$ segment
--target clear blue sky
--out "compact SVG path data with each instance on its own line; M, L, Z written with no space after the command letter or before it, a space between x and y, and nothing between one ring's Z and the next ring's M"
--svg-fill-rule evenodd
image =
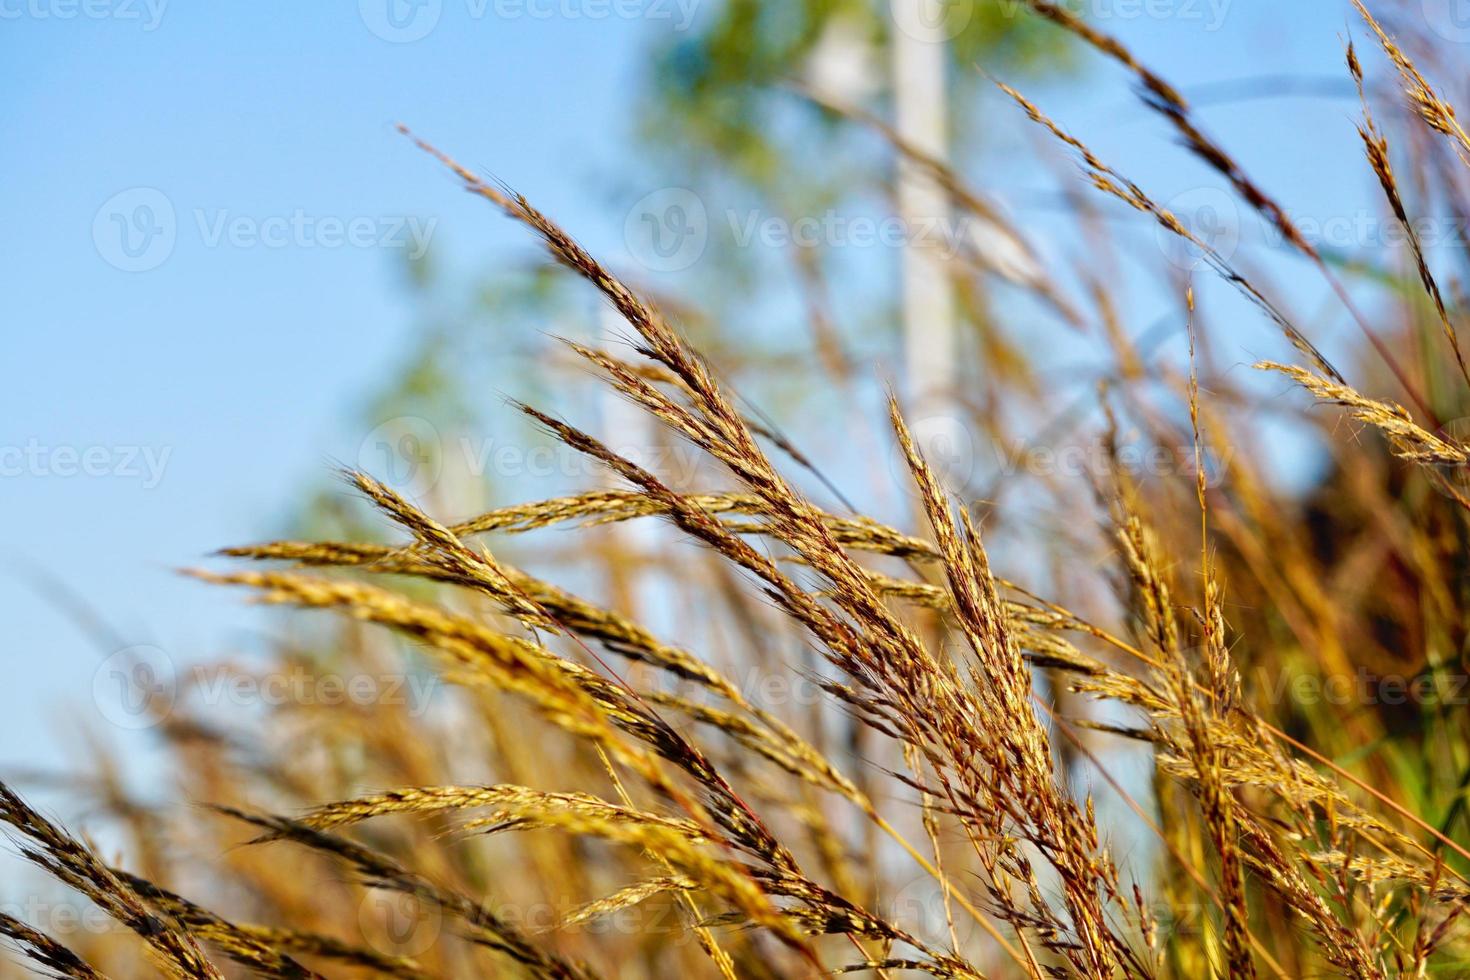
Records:
M553 212L588 221L603 212L594 188L597 171L626 164L621 148L645 22L470 20L450 2L436 30L415 43L390 43L369 32L354 2L233 4L169 3L158 26L122 18L0 20L0 174L0 210L7 226L0 318L7 378L0 390L0 443L19 448L104 447L108 476L68 475L66 459L23 463L24 472L0 480L7 527L0 542L0 614L6 622L5 655L18 680L0 690L0 766L56 765L63 757L55 742L76 720L101 720L58 711L64 704L90 710L90 684L100 653L23 583L38 571L63 580L111 621L128 642L219 651L230 630L254 621L234 597L178 579L171 571L224 544L256 540L285 516L292 496L336 459L355 459L355 442L340 424L350 402L391 374L412 341L399 255L392 247L333 247L328 231L288 232L286 248L211 239L220 218L372 218L390 236L397 215L436 220L434 248L467 265L525 243L524 236L473 201L391 128L401 120L515 183ZM148 271L126 272L109 265L93 238L96 213L112 195L136 186L161 190L175 209L176 240L166 260ZM130 447L167 455L162 478L152 487L143 455L129 465Z
M256 540L279 525L296 493L336 459L354 459L361 436L346 420L355 399L390 375L411 343L412 316L394 248L338 246L321 219L368 219L367 236L395 233L399 215L433 223L432 247L460 270L534 253L526 235L474 201L391 129L402 120L465 161L502 177L593 245L619 242L628 205L643 194L632 128L647 43L669 20L550 17L477 15L469 0L442 0L440 20L422 40L395 44L370 30L372 1L226 3L173 0L154 25L144 2L92 0L106 16L61 18L69 0L0 0L0 212L5 222L0 320L6 382L0 386L0 448L34 450L20 474L0 477L0 603L8 681L0 687L0 772L61 765L75 724L104 725L90 698L99 649L26 584L39 573L56 578L96 607L129 643L155 643L172 651L216 652L256 618L232 595L178 579L171 571L222 545ZM1201 18L1128 18L1129 1L1098 2L1102 21L1181 87L1281 72L1340 78L1347 4L1338 0L1234 0L1209 31L1219 0L1176 0ZM1290 98L1204 108L1205 120L1271 190L1305 213L1329 213L1344 200L1374 206L1352 133L1353 102ZM1163 199L1191 186L1159 125L1131 104L1117 74L1100 66L1068 87L1041 87L1047 106ZM175 215L172 247L141 237L157 226L159 194ZM260 245L226 230L239 217L246 231L284 232L284 247ZM118 229L103 204L136 187L126 212L137 225ZM66 475L88 452L103 475ZM154 486L147 465L166 454L161 477ZM139 254L119 250L125 231ZM612 195L610 175L631 189ZM288 227L298 213L310 227Z

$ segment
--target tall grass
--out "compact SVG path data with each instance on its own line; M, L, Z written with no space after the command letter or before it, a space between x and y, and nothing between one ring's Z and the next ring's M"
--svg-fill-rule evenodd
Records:
M404 676L425 670L456 689L425 714L398 700L273 709L240 736L218 712L191 711L186 693L158 720L182 797L209 804L172 817L129 799L104 746L91 786L127 834L126 858L112 861L0 785L0 815L24 857L102 910L119 928L54 936L5 914L0 931L36 969L55 976L744 977L927 973L939 977L1461 976L1470 971L1470 939L1460 919L1470 892L1464 792L1470 781L1470 721L1454 691L1467 666L1466 444L1450 425L1466 404L1459 283L1440 284L1428 248L1414 234L1392 316L1367 315L1342 280L1345 273L1197 122L1186 100L1122 46L1054 4L1031 0L1029 7L1120 63L1181 140L1326 281L1374 355L1355 384L1269 291L1021 93L1006 88L1020 110L1077 159L1091 185L1185 240L1280 331L1300 363L1265 363L1315 400L1337 464L1308 501L1273 488L1251 421L1253 394L1207 364L1208 332L1186 287L1177 314L1191 335L1187 373L1146 362L1100 284L1087 312L1048 275L1030 283L1043 303L1105 337L1117 358L1086 507L1058 515L1063 546L1095 517L1108 560L1065 571L1081 604L1040 597L992 566L986 508L943 482L890 397L891 435L917 498L916 528L822 507L804 489L811 463L743 401L670 320L541 211L420 142L477 196L529 230L556 261L600 293L628 327L629 349L566 345L589 371L715 465L705 486L678 486L546 408L515 406L548 435L603 466L620 486L500 508L462 521L428 513L364 471L342 475L398 532L394 541L281 541L226 550L236 569L191 573L272 604L334 612L327 662L343 675ZM723 650L685 650L610 604L584 598L513 563L513 539L569 526L578 562L624 568L634 557L607 546L606 526L653 520L698 545L658 556L720 630ZM1404 87L1416 193L1462 203L1470 138L1399 41L1358 8ZM1368 164L1396 221L1414 227L1394 148L1363 95L1361 133ZM1127 424L1191 463L1165 480L1143 478L1122 459ZM740 677L748 669L820 690L820 702L772 704ZM1291 693L1362 675L1376 678L1368 693L1340 700ZM956 171L924 158L960 208L986 207ZM1144 777L1114 771L1123 745L1147 761ZM1403 704L1384 693L1389 674L1420 685ZM281 669L321 662L310 652L283 647ZM1365 70L1350 46L1345 72L1365 91ZM1060 407L1043 384L1033 394L1041 409Z

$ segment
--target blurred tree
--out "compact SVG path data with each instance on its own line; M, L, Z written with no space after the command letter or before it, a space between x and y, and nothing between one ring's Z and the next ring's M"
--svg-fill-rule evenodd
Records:
M661 42L655 52L644 129L650 139L762 187L804 180L825 184L823 170L793 170L792 163L823 159L834 146L833 117L810 108L804 115L783 88L797 83L858 105L893 92L893 78L882 70L883 54L929 18L911 0L867 0L728 0L702 27ZM1062 34L1028 14L1023 3L954 0L937 5L940 21L927 20L953 81L948 98L959 123L967 119L981 75L973 70L977 64L998 72L1053 70L1071 63Z
M940 161L949 160L950 122L964 135L978 108L979 65L1005 74L1067 66L1070 55L1059 32L1033 18L1022 3L969 0L799 0L787 3L729 0L699 29L663 43L656 54L644 134L652 143L670 149L686 171L713 173L754 192L782 216L824 214L855 188L873 185L873 154L853 154L842 116L819 107L819 102L890 118L897 138ZM901 313L909 394L925 409L937 409L956 384L955 302L946 258L920 230L937 229L943 237L956 233L945 191L920 167L901 159L893 173L893 206L911 245L901 250ZM841 360L844 342L818 314L822 259L806 248L797 260L822 360L830 367Z

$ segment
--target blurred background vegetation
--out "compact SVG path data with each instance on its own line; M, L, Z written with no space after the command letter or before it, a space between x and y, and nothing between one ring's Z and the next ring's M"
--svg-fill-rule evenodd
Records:
M1277 725L1462 844L1470 844L1470 740L1463 700L1372 697L1385 677L1455 686L1467 668L1465 523L1450 494L1394 460L1381 437L1244 370L1249 357L1291 355L1263 317L1193 255L1163 243L1150 222L1092 191L1071 158L996 90L996 79L1043 95L1109 86L1129 106L1132 78L1020 4L964 4L961 27L915 42L885 3L726 0L681 34L650 32L641 90L628 102L633 164L606 179L608 200L651 199L654 211L627 213L622 253L601 257L670 315L795 460L796 481L829 511L872 515L912 532L924 526L884 420L884 393L896 388L1006 577L1087 617L1129 625L1099 498L1096 448L1109 434L1136 454L1141 496L1164 541L1180 556L1198 553L1186 324L1192 324L1210 466L1211 548L1221 569L1236 660L1248 699L1268 706ZM413 349L357 401L348 430L369 433L351 459L447 522L523 501L614 485L604 472L576 461L505 405L510 396L579 422L613 445L658 459L675 489L696 490L720 479L667 434L594 384L556 337L625 348L630 335L586 285L527 247L524 261L488 269L467 282L433 249L400 269ZM796 665L793 684L832 678L799 633L778 624L738 576L659 524L509 538L494 550L707 655L758 690L770 664ZM257 715L271 757L302 753L302 773L268 771L263 782L287 799L322 798L431 773L486 780L592 768L566 745L520 746L540 722L524 709L435 690L437 718L397 717L380 731L333 730L312 712ZM1269 236L1221 178L1192 177L1179 201L1184 222L1225 249L1371 393L1411 401L1312 267ZM1053 672L1039 668L1037 684L1059 711L1103 732L1088 737L1111 771L1067 745L1059 748L1071 785L1094 794L1130 873L1194 897L1169 903L1175 913L1206 904L1163 856L1170 845L1209 864L1197 832L1161 843L1137 828L1125 793L1164 817L1183 803L1159 781L1145 749L1106 734L1133 716L1077 698ZM1410 255L1371 237L1323 244L1322 253L1447 432L1470 412ZM1393 140L1411 212L1452 221L1470 212L1470 190L1454 156L1404 111L1391 66L1374 58L1366 97ZM274 619L262 648L322 669L380 660L429 676L408 644L366 637L361 625ZM877 907L916 900L923 929L943 933L942 902L894 874L870 827L842 825L830 869ZM382 539L384 520L324 471L267 531L296 539ZM903 759L840 711L799 700L786 689L775 705L868 789ZM185 760L175 776L189 798L236 799L222 767L241 768L232 734L180 710L158 734ZM573 843L517 851L440 846L431 829L383 840L460 869L477 886L523 860L540 887L584 858ZM99 776L81 789L123 826L119 847L142 853L143 871L169 879L168 856L147 853L155 820L101 738ZM1204 105L1323 95L1356 120L1352 82L1341 77L1236 75L1201 96ZM840 221L914 219L915 199L943 231L942 257L915 249L846 247ZM1171 934L1174 976L1201 976L1220 937L1204 912ZM621 935L626 976L671 976L700 956ZM1263 929L1294 977L1322 969L1263 893ZM374 949L412 952L451 972L481 962L469 953L425 948L374 920ZM662 269L639 232L646 217L656 231L697 233L696 260ZM246 903L301 905L312 896L240 861ZM1405 45L1462 86L1462 67L1417 19L1399 19ZM773 219L787 231L807 219L823 230L814 244L749 248L740 230ZM1446 283L1468 280L1464 242L1442 237L1430 253ZM939 120L901 117L905 87L934 92L944 98ZM181 853L207 853L229 838L201 832ZM1123 124L1095 112L1071 123L1107 133ZM938 616L915 615L935 643L952 642ZM889 801L910 830L923 820L907 798ZM914 159L928 154L946 165L947 186ZM1316 161L1331 169L1368 169L1357 157ZM1179 571L1188 598L1203 588L1192 568ZM578 934L568 945L591 956L598 937ZM1253 164L1288 133L1247 148ZM1450 315L1460 320L1464 294L1448 288ZM428 597L444 590L415 580L403 590ZM635 683L660 682L633 664Z

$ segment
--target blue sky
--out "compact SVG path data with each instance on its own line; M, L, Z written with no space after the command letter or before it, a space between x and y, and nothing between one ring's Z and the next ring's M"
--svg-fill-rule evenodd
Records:
M0 686L0 772L61 766L77 723L103 725L90 693L102 650L31 586L40 576L59 580L98 610L124 642L209 654L258 620L231 595L174 576L217 546L261 539L288 517L292 497L336 460L355 460L363 435L350 420L364 393L385 382L413 344L414 313L400 271L413 217L440 259L464 274L535 254L524 233L476 202L392 129L401 120L468 163L505 179L593 246L617 249L630 203L660 185L645 175L632 134L648 44L690 8L661 4L668 17L596 17L591 0L522 5L442 0L434 26L414 41L424 21L391 27L372 2L167 3L159 10L138 0L0 0L0 213L5 219L0 324L7 378L0 388L0 445L21 472L0 477L0 607L10 682ZM1286 72L1340 78L1348 5L1334 0L1168 0L1182 16L1150 19L1130 0L1096 0L1099 24L1125 37L1145 61L1183 87ZM1207 123L1288 206L1312 215L1374 205L1371 180L1357 162L1352 101L1289 97L1204 107ZM1064 86L1036 86L1047 107L1162 199L1203 183L1105 65ZM1240 359L1279 351L1256 326L1241 329ZM173 241L145 238L172 209ZM1000 143L1018 144L1019 120L1005 116ZM1019 197L1035 184L1014 173L1003 179ZM119 229L114 212L138 221Z
M643 24L562 21L444 22L422 41L393 44L370 33L354 4L207 4L170 3L154 30L138 19L0 20L0 74L3 80L0 210L8 219L2 325L9 377L0 394L5 445L49 451L101 447L90 477L32 452L21 475L0 480L0 498L14 518L0 548L0 612L9 623L6 657L25 679L0 693L0 762L10 766L60 763L56 742L75 719L56 710L67 703L86 707L99 652L25 584L38 572L66 581L132 642L216 649L223 633L247 620L237 599L178 579L170 571L223 544L256 539L282 520L291 496L335 459L355 457L337 427L352 400L390 374L413 339L394 228L398 218L438 219L433 245L466 264L525 241L513 228L482 210L391 128L403 119L478 165L496 168L555 212L588 217L601 211L589 179L601 168L617 166ZM176 240L165 261L146 271L126 272L109 265L93 238L94 218L109 197L135 187L163 193L176 211ZM221 221L291 219L299 213L316 220L367 218L390 245L335 247L328 228L288 233L286 248L252 244L249 236L211 238ZM149 476L147 456L164 463L161 481Z

